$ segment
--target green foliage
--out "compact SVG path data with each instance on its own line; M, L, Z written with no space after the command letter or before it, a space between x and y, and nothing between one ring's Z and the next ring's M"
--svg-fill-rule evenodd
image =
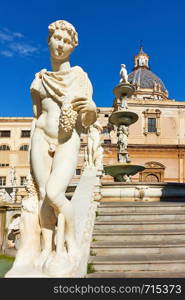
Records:
M90 251L90 256L96 256L96 253L91 250Z
M0 255L0 277L4 277L4 276L11 268L15 258L11 256L4 255Z
M87 274L94 273L95 271L94 267L92 263L89 263L87 266Z
M15 260L15 257L10 256L6 255L0 255L0 260L4 260L12 262Z

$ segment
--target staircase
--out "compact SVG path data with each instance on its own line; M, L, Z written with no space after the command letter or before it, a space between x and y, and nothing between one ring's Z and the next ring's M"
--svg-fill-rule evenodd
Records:
M94 277L101 278L112 277L129 278L185 278L185 203L163 202L131 202L127 203L123 202L101 202L98 208L97 215L95 222L89 260L89 272L86 277L90 278Z

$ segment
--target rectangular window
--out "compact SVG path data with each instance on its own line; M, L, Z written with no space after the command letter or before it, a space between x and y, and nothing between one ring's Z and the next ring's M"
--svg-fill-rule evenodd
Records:
M104 144L111 144L111 140L109 139L105 139L104 142Z
M20 179L20 184L21 186L25 184L26 178L26 176L21 176Z
M11 131L9 130L1 130L0 133L0 137L10 137L11 135Z
M26 137L30 137L30 130L22 130L21 133L21 137L24 137L22 138Z
M81 175L81 169L76 169L76 175Z
M157 131L156 124L156 118L148 118L148 132L156 132Z
M4 176L0 176L0 186L5 186L6 184L6 177Z

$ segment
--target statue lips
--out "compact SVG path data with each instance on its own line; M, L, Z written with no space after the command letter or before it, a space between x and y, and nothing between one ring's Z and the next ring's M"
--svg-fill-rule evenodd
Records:
M58 49L57 47L57 51L59 55L62 55L63 53L63 49L59 47Z

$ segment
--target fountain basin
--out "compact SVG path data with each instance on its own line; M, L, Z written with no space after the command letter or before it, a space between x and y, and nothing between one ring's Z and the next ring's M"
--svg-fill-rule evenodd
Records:
M126 125L128 126L134 123L138 120L138 115L136 113L129 111L115 111L117 112L113 112L109 118L109 122L114 125L118 126L122 125Z
M109 174L110 176L114 177L115 181L124 181L120 179L125 175L130 176L130 175L132 176L139 172L139 171L143 171L145 168L145 167L141 165L137 165L129 163L114 163L116 164L105 166L104 165L105 174Z
M129 97L134 93L135 89L135 87L129 83L121 83L119 84L115 87L113 91L114 95L118 98L126 96Z

